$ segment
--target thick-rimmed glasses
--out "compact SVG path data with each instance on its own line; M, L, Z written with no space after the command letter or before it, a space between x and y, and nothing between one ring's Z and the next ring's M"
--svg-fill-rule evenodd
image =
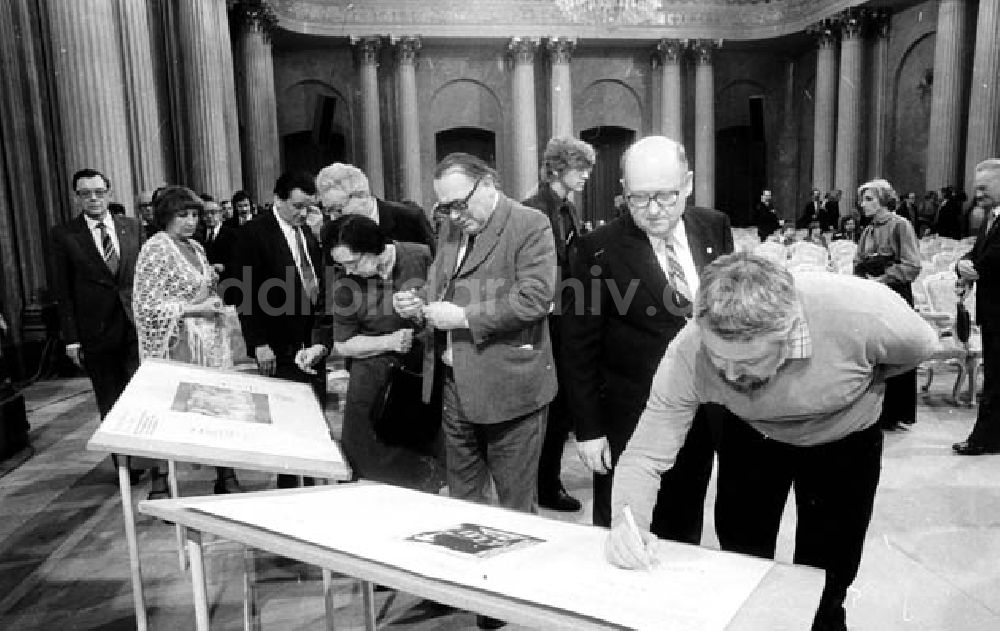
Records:
M433 210L434 214L445 217L450 217L457 214L462 214L468 210L468 202L476 191L482 179L481 178L476 180L472 188L465 198L461 199L453 200L446 202L439 202L434 205Z
M643 211L648 208L654 200L660 207L676 205L681 195L681 191L677 190L670 190L668 191L658 191L653 194L645 193L631 193L625 196L627 202L632 206Z
M108 193L108 189L79 189L75 191L76 196L81 199L89 199L92 195L98 197L96 198L102 199L106 197Z

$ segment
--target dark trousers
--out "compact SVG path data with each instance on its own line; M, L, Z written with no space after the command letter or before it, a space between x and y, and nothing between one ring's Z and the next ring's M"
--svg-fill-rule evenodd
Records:
M443 380L442 393L442 427L445 443L447 478L450 497L482 503L487 501L487 487L491 478L495 486L500 506L524 512L537 512L537 469L546 420L546 406L524 416L499 423L489 424L478 423L466 416L454 379L446 375Z
M797 511L794 562L826 570L826 583L813 625L814 630L847 629L843 604L847 590L857 574L880 473L883 435L876 425L829 444L806 447L794 446L768 439L743 421L728 422L723 431L719 451L718 491L715 510L715 523L722 550L773 558L781 517L790 488L794 485Z
M560 476L562 456L571 428L571 423L561 380L556 395L548 407L546 427L538 467L538 497L554 497L562 487ZM557 378L561 376L561 356L559 338L559 316L551 315L549 319L549 327Z
M916 419L917 397L917 371L914 369L887 379L882 411L877 424L883 428L893 428L902 423L913 423ZM910 283L893 283L888 286L898 293L912 308L913 304L912 286Z
M710 407L702 406L698 412L673 467L662 474L650 530L660 538L698 545L701 540L705 498L713 464L714 454L713 432L710 423ZM593 524L609 528L611 520L611 499L614 470L610 474L593 476L594 501L593 510ZM611 442L612 461L616 464L625 446Z
M1000 325L983 323L981 327L983 354L983 392L982 399L979 405L976 421L972 431L967 440L971 443L993 449L1000 449L1000 384L997 379L997 372L1000 367Z
M103 352L83 351L83 363L93 387L101 419L103 420L116 402L139 366L138 344L134 340L111 351Z

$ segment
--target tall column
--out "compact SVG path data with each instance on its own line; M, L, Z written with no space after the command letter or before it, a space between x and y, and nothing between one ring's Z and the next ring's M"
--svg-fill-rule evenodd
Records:
M836 74L836 34L831 23L825 21L810 30L817 35L818 43L814 106L813 187L825 191L831 190L833 181L833 166L837 79Z
M551 115L551 133L552 137L561 136L570 136L574 134L571 72L570 65L572 53L575 47L575 39L560 37L555 37L548 40L547 45L550 60L551 76L550 93Z
M855 14L846 14L841 22L841 51L838 93L836 151L835 158L835 187L843 191L840 207L842 215L850 214L854 206L857 186L861 183L858 179L860 157L861 93L864 87L862 83L863 41L861 30L861 19Z
M886 139L888 99L889 69L888 65L889 37L891 20L889 11L877 12L873 18L876 38L874 50L873 85L873 92L871 106L871 122L867 172L870 179L883 176L885 172Z
M123 48L126 78L132 134L133 164L136 186L139 191L151 190L166 183L163 156L164 141L160 132L161 118L156 90L149 25L146 4L128 0L118 0L122 24ZM127 209L136 212L135 199L123 200Z
M252 198L258 203L270 199L274 184L279 175L279 145L272 48L270 33L273 23L260 13L244 11L237 5L236 17L240 25L240 50L242 57L241 93L244 112L244 134L246 146L246 187Z
M417 55L422 43L418 37L403 37L397 44L397 62L399 93L403 187L403 198L421 203L422 197L419 117L415 68Z
M223 115L226 137L226 147L228 152L229 186L224 190L211 191L211 194L221 198L230 197L235 191L243 188L241 152L239 130L239 118L235 85L235 75L230 25L226 0L217 3L217 42L219 50L222 78Z
M680 40L670 39L663 39L658 43L657 48L660 53L661 87L661 134L683 144L682 92L681 85L681 58L684 47Z
M1000 40L996 37L1000 29L1000 0L980 0L979 7L970 101L965 170L965 189L969 191L970 200L976 164L984 159L1000 157L1000 61Z
M695 193L695 203L699 206L710 208L714 207L715 179L715 168L714 75L712 59L714 47L714 42L707 40L699 40L695 46L697 57L696 74L695 151L694 187Z
M46 2L52 46L56 91L66 156L66 169L71 173L83 168L94 168L105 174L112 182L114 198L128 204L135 199L129 137L121 51L115 0L89 0L74 2Z
M515 173L514 194L516 199L524 199L537 187L539 168L536 110L534 63L538 42L525 38L512 38L508 44L508 49L514 61L512 90L513 96L513 149L515 156Z
M357 52L359 67L359 80L362 104L364 159L364 170L369 180L372 194L382 197L384 189L384 183L377 68L380 41L377 36L351 38Z
M965 31L966 0L940 0L938 4L938 15L935 42L930 122L925 180L925 190L937 190L945 186L954 186L960 183L960 166L963 77L964 73L960 71L966 38Z
M225 101L223 93L223 71L217 30L220 0L177 0L178 16L178 30L183 60L185 103L188 116L188 136L186 146L188 150L189 184L196 192L217 195L229 189L230 179L228 140L225 123Z

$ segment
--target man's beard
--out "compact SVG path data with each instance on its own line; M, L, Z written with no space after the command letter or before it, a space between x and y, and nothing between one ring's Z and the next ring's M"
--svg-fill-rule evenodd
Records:
M719 377L724 383L732 389L742 394L750 394L759 390L766 386L769 382L771 378L758 378L745 375L740 377L738 381L732 381L728 379L722 371L719 371Z

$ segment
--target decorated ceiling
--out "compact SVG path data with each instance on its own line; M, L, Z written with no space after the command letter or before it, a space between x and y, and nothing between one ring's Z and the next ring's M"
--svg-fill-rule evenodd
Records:
M616 40L668 38L765 39L800 32L810 25L850 7L872 3L855 0L351 0L271 0L280 27L297 33L336 36L388 35L454 38L513 37L574 37L582 39L612 39Z

